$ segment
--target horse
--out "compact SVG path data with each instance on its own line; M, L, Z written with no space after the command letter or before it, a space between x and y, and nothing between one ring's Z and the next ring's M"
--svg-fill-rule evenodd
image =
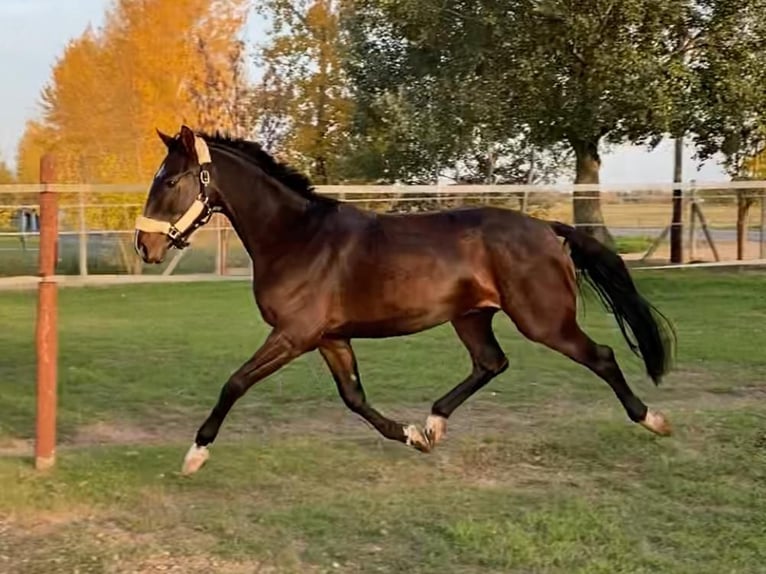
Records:
M170 248L183 249L190 235L218 211L228 218L253 262L252 287L257 307L270 332L255 353L230 375L183 461L182 474L193 474L208 460L210 447L230 409L251 387L301 355L317 350L328 367L344 405L371 424L382 436L428 453L446 436L448 418L467 399L508 368L509 363L492 330L493 315L502 310L527 339L551 348L589 369L610 386L630 420L661 436L669 435L672 428L664 415L647 407L630 389L610 347L595 342L578 325L576 311L581 278L590 284L613 315L629 347L642 358L647 374L657 385L672 366L675 335L671 322L639 293L622 258L586 233L563 223L544 221L512 210L485 206L409 214L379 214L318 194L306 176L272 156L257 143L219 134L196 133L184 124L174 137L157 131L168 151L153 179L143 211L137 219L133 245L145 263L161 264ZM473 367L467 377L434 403L423 427L397 422L377 411L366 398L351 340L404 336L449 322L471 357Z

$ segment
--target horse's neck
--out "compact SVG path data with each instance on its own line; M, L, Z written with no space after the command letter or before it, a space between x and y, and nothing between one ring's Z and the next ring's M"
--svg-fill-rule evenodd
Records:
M245 164L225 154L217 154L213 161L220 164L220 168L216 171L221 174L219 189L222 196L224 211L253 261L256 267L282 246L295 246L304 227L303 220L308 217L309 200L290 190L256 166Z

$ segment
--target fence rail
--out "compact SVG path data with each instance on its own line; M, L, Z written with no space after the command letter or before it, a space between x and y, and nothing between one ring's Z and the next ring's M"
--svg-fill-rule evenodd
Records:
M766 180L722 183L671 183L620 185L557 184L553 185L363 185L318 186L315 191L364 208L384 212L407 212L475 205L494 205L520 210L539 217L572 223L573 202L600 199L605 223L626 259L639 259L656 264L666 263L674 190L680 190L683 204L684 261L754 261L766 259ZM241 275L249 273L249 259L226 219L219 215L192 237L192 248L177 253L161 266L144 266L132 252L133 222L143 206L147 191L146 184L117 185L56 184L48 187L59 194L59 255L55 272L60 275L119 274L194 274ZM20 214L39 211L39 194L46 187L34 184L0 186L0 276L36 275L38 232L31 214L22 229Z

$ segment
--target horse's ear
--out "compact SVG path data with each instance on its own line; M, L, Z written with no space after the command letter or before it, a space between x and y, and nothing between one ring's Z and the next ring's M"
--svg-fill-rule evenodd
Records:
M173 137L166 134L162 132L158 129L156 129L158 135L167 148L170 149L174 141L175 141Z
M185 125L182 125L180 133L180 138L184 148L186 152L192 160L197 161L196 145L194 132L190 128Z

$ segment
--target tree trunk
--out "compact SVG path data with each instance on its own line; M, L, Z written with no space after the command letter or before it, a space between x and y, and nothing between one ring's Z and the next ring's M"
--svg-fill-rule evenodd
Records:
M322 155L320 155L315 158L314 169L314 174L312 179L319 185L328 185L329 178L327 172L327 165L326 158Z
M575 191L573 197L573 207L574 221L579 229L592 236L608 246L614 248L614 240L605 225L601 207L599 191ZM573 140L571 144L576 156L576 173L575 184L598 184L601 162L598 150L598 141Z
M739 190L737 194L737 221L736 225L737 233L737 260L743 260L744 256L747 228L746 224L749 210L755 200L751 197L747 197L747 191L743 190Z

